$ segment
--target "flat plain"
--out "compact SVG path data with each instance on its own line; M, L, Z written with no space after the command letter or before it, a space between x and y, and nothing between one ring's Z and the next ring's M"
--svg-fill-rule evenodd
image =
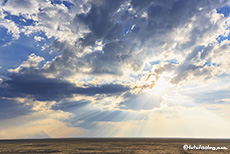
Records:
M79 138L75 139L32 139L10 140L0 140L0 154L62 154L150 154L154 153L159 154L197 154L202 153L206 154L219 153L230 153L230 139L193 139L171 138ZM219 147L226 147L229 149L221 150L184 150L183 147L185 144L190 145L202 146Z

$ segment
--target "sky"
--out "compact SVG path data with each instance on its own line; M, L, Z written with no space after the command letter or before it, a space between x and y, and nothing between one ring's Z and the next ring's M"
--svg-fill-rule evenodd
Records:
M230 138L230 52L229 48L230 42L230 2L226 0L194 0L190 1L180 0L30 0L0 0L0 139L41 138L103 137L171 137L194 138Z

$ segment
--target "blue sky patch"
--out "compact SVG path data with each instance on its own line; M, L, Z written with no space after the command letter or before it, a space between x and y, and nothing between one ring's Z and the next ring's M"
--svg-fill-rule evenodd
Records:
M206 62L202 65L205 66L210 66L208 67L213 66L218 66L219 68L220 64L213 63L209 61Z
M169 60L164 61L171 64L179 64L178 60L176 59L171 59Z
M0 46L1 48L4 44L5 45L11 41L12 41L13 38L12 35L7 32L8 29L4 27L1 27L0 25Z
M206 47L204 45L200 45L198 48L199 51L201 51Z
M155 60L157 61L151 61L149 64L153 65L160 64L161 61L159 60Z
M5 16L5 20L6 19L14 21L14 23L18 25L20 27L33 25L34 23L35 22L31 19L27 19L24 17L20 15L19 16L13 15L12 15L8 12L4 12L8 15Z
M224 17L229 17L230 13L230 6L226 5L227 6L222 7L218 9L217 8L217 13L220 13L224 15Z
M219 44L225 40L227 39L230 40L230 34L229 32L228 36L219 35L216 39L217 40Z

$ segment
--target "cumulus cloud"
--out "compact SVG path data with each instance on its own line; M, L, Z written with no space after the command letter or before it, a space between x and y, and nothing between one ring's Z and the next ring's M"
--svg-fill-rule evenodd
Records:
M35 53L32 53L32 54L28 56L28 60L23 62L21 65L14 69L10 69L7 71L11 72L15 72L18 73L21 69L25 68L29 68L33 67L36 68L42 60L43 62L44 60L44 58L39 56L35 55Z
M197 70L201 67L193 64L187 64L191 60L188 56L199 52L198 51L193 52L200 44L204 44L213 43L220 33L224 32L224 23L227 19L216 13L214 9L225 4L225 2L219 3L214 2L209 5L206 5L207 2L189 2L179 1L167 3L155 1L153 2L147 1L140 4L134 1L130 3L122 1L111 2L109 1L101 1L100 3L92 2L90 10L88 12L77 14L75 17L75 22L83 24L89 28L89 32L84 33L83 37L77 40L78 50L76 50L74 46L64 41L62 46L55 46L64 51L63 56L59 57L53 61L50 65L53 69L51 70L59 69L61 65L78 66L76 72L92 74L93 75L102 75L106 74L115 75L124 75L124 68L129 68L129 70L137 72L142 69L146 61L162 55L166 57L178 54L182 57L187 57L181 65L182 66L175 67L176 73L185 71ZM97 52L91 49L99 39L102 41L103 47L101 52ZM207 49L205 48L201 55L201 60L207 55ZM173 83L177 83L181 80L175 78ZM77 55L80 52L86 52L81 56ZM126 7L132 8L132 11L126 10ZM68 58L70 54L72 58L67 60L62 60ZM147 16L141 16L146 11ZM130 29L130 32L126 34L127 29ZM187 77L189 75L185 74L181 76ZM86 69L78 69L82 68Z
M38 11L38 3L37 1L21 0L9 0L4 3L3 4L3 8L5 11L9 11L11 14L16 15L22 14L23 15L32 14L30 15L37 13ZM15 9L16 8L18 9Z
M23 1L26 5L19 4L20 7L24 7L28 12L18 9L19 13L34 15L33 20L36 21L36 25L24 26L20 30L28 35L40 31L44 31L46 36L49 38L53 36L56 40L53 44L54 50L63 51L62 55L58 56L44 67L45 71L51 74L61 75L65 75L68 69L70 75L77 73L85 73L93 75L124 75L125 68L136 73L142 69L147 61L163 55L165 58L177 55L184 57L191 55L196 47L202 44L208 46L208 43L213 43L218 36L225 31L224 25L226 18L221 15L216 13L215 9L227 4L227 1L216 2L204 1L199 2L197 1L190 2L178 0L179 1L148 1L138 2L134 0L130 1L114 1L106 0L105 1L69 2L72 6L70 7L62 2L56 3L50 1L37 3ZM185 70L189 71L192 69L198 68L201 66L194 66L181 63L181 66L176 67L176 73ZM3 6L4 9L16 15L12 8L19 2L16 1L8 1ZM102 50L98 52L93 49L98 41L102 42ZM205 49L201 55L201 59L205 59L208 51ZM171 83L178 83L181 79L175 77ZM186 63L190 60L189 57L183 61ZM185 72L183 78L189 76Z
M85 2L81 1L75 2L67 1L68 4L61 1L59 3L48 1L34 2L25 0L19 3L19 1L8 1L2 4L3 15L7 15L4 11L10 12L9 14L18 16L22 15L24 19L32 19L34 23L31 25L17 26L13 20L9 21L16 26L17 32L7 28L18 37L20 32L30 35L39 31L43 31L48 38L54 37L55 39L52 45L52 50L56 50L63 53L51 61L47 62L39 72L54 77L60 77L84 74L90 76L102 76L106 75L115 76L122 76L131 73L137 74L141 72L147 62L158 58L171 59L171 57L181 57L180 64L167 64L161 63L157 67L153 67L150 73L155 73L160 74L164 71L169 71L174 73L171 83L176 84L193 76L197 77L206 76L210 77L215 74L210 69L203 65L217 44L215 44L216 37L225 32L225 25L227 18L217 13L215 9L227 4L227 1L216 2L204 1L195 1L189 2L180 0L174 1L150 1L146 0L141 2L135 0L129 1L112 1L108 0L100 1L89 1ZM13 71L19 72L20 69L28 67L36 67L43 59L35 55L30 55L28 60L23 63ZM101 42L101 50L96 50L97 42ZM206 46L201 52L196 48L200 45ZM35 40L41 40L41 38L36 36ZM14 9L17 5L18 9Z
M96 85L83 88L79 86L76 93L74 85L55 78L62 78L81 75L93 76L97 78L103 77L106 83L108 79L105 75L115 76L113 78L131 73L137 74L141 72L146 63L157 58L166 59L177 56L182 58L178 64L170 64L162 63L152 67L150 74L154 73L158 76L164 72L169 72L173 73L171 83L176 84L192 77L211 77L216 74L211 69L203 64L207 61L215 47L215 39L219 34L224 32L224 25L227 19L221 15L216 13L215 9L227 4L227 1L216 2L204 1L199 2L195 1L190 2L178 0L179 1L147 1L139 2L135 0L130 1L115 1L105 0L106 1L69 2L72 6L70 7L62 2L56 3L50 1L38 3L23 1L19 6L18 13L12 10L19 1L8 1L3 5L3 9L14 15L22 14L26 18L30 18L25 14L29 14L36 24L22 27L19 31L29 35L38 31L43 31L48 38L53 36L55 40L52 45L52 50L56 50L63 53L47 63L40 69L36 68L43 58L33 54L29 56L27 61L23 62L19 67L8 71L20 73L27 69L34 67L38 77L24 75L11 76L11 79L2 82L16 88L18 83L14 81L17 77L18 82L25 82L22 77L35 79L30 81L33 86L40 84L54 84L47 87L59 85L65 91L62 93L54 88L47 90L41 88L41 92L46 90L47 94L40 92L29 92L25 89L15 89L15 92L24 91L26 95L29 94L34 95L38 99L50 100L48 96L52 99L58 100L63 97L70 97L75 93L92 95L114 93L118 91L123 92L129 89L121 85L110 83L106 85L100 85L100 80L94 80ZM203 44L206 46L203 50L199 51L197 46ZM98 42L101 44L101 50L95 50ZM33 37L38 41L41 37ZM130 84L135 88L135 82ZM77 7L76 3L83 3ZM43 77L44 74L51 78Z
M7 29L7 31L10 35L11 33L14 39L18 39L20 37L19 33L20 35L20 30L19 29L14 22L11 21L6 19L7 20L2 20L0 24L2 26L6 27Z

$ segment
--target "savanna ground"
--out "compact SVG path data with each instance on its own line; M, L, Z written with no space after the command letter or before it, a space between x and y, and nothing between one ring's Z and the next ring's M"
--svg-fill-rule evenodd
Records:
M159 154L186 154L190 153L194 154L205 153L203 154L218 153L230 153L230 140L226 139L172 139L164 138L162 139L150 138L92 138L82 139L48 139L14 140L0 140L0 154L47 154L150 154L154 153ZM184 150L183 147L185 144L194 146L192 145L200 146L198 145L206 146L208 145L214 147L227 147L227 150Z

